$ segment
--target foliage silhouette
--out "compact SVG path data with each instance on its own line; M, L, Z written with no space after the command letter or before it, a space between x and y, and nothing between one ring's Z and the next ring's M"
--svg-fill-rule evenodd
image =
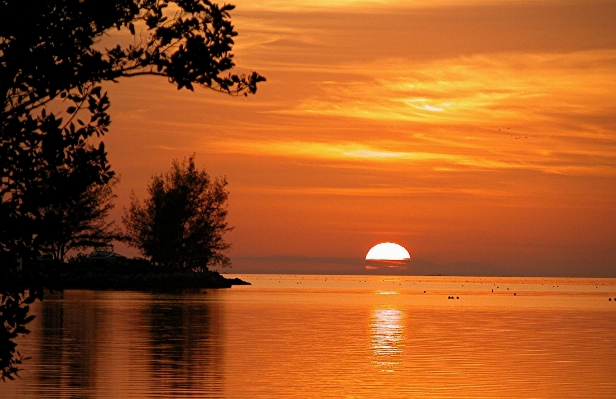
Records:
M123 240L123 235L120 229L116 227L114 222L107 222L107 218L114 205L113 200L117 197L113 192L113 188L119 181L114 177L107 185L93 184L77 195L67 196L61 191L59 198L54 198L45 210L45 219L44 230L40 232L41 238L41 251L52 259L64 261L68 251L76 249L84 249L90 247L99 247L108 245L112 240Z
M153 176L148 188L149 198L142 202L133 195L132 201L123 218L130 244L136 247L155 264L166 269L205 271L213 265L229 266L230 260L224 253L230 246L223 238L224 233L231 230L226 221L228 193L226 189L227 181L223 178L212 180L205 171L196 169L194 155L180 163L174 159L170 172Z
M101 85L104 81L116 82L118 78L145 75L164 76L179 89L184 88L191 90L197 85L233 95L255 93L259 82L266 80L256 72L244 75L228 73L234 67L232 49L236 33L230 20L231 5L219 6L207 0L114 0L105 1L57 0L36 1L0 0L0 91L2 98L0 118L0 366L3 380L17 373L18 360L13 340L15 334L25 333L25 326L30 320L27 304L43 297L36 275L38 257L49 245L49 234L55 223L49 212L60 200L75 201L90 190L108 184L114 175L107 161L107 155L101 138L108 131L110 102ZM115 39L107 33L116 29L132 35L134 44L103 47L100 42L105 37L105 45Z

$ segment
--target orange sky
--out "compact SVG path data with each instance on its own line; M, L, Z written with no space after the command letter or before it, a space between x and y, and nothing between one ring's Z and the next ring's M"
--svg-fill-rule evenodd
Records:
M238 1L231 15L239 34L234 48L239 71L256 70L267 78L253 97L233 98L202 89L178 91L161 78L134 78L107 85L111 100L112 127L105 139L112 165L121 178L114 218L118 221L132 189L142 199L150 176L168 169L173 159L196 153L196 162L214 176L227 175L230 190L231 256L234 272L277 272L362 273L364 255L373 244L390 240L406 246L413 258L407 271L412 274L563 275L616 276L616 6L612 1L362 1L310 2L290 0ZM119 252L136 256L136 251L118 246Z

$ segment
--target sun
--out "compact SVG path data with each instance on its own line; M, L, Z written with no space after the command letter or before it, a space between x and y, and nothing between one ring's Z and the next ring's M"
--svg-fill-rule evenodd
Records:
M410 261L411 257L409 252L402 246L398 244L390 242L386 242L375 245L371 248L366 255L366 262L365 267L369 270L380 270L382 271L396 269L405 270Z
M390 242L385 242L376 245L371 248L368 252L366 256L366 260L398 261L405 261L410 260L411 257L409 252L402 246L398 244Z

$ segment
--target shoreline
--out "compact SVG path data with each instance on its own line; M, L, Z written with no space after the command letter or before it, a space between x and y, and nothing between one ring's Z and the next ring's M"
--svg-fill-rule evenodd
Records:
M43 267L39 276L41 285L52 290L88 289L93 290L176 291L191 289L207 289L230 288L235 285L251 285L251 283L236 277L226 278L217 271L207 270L203 271L181 270L164 270L143 260L129 261L124 259L112 261L103 260L48 264Z

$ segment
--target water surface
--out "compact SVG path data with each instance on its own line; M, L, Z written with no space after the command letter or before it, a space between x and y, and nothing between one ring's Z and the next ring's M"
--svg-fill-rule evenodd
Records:
M20 340L19 351L30 359L26 360L19 381L0 384L0 397L29 398L469 398L616 398L616 279L579 279L432 277L242 275L254 285L198 293L170 294L127 292L68 291L37 304L31 334Z

